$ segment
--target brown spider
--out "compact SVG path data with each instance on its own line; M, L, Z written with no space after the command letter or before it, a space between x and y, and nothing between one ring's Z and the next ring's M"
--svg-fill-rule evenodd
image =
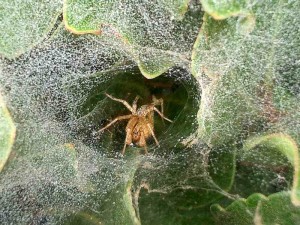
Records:
M154 131L154 110L164 119L170 122L173 122L169 119L163 115L163 99L158 99L154 96L152 96L152 104L143 105L137 109L137 103L139 96L134 99L132 106L130 106L128 102L122 99L115 98L112 96L106 93L106 96L115 101L122 103L132 114L120 116L117 117L104 127L99 130L99 133L106 129L118 121L123 120L129 119L126 128L126 136L124 146L122 152L123 155L125 153L126 145L130 145L133 141L137 145L145 148L145 154L148 154L146 140L151 136L153 137L158 147L159 143L155 136ZM155 106L160 104L162 113Z

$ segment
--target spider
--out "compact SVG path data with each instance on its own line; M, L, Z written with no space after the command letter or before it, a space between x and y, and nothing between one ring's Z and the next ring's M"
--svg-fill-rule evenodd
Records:
M100 133L118 121L124 120L128 119L129 120L125 129L126 135L124 146L122 150L122 154L124 155L127 145L131 145L133 141L137 146L144 147L145 153L146 154L148 153L147 148L146 140L152 136L157 146L159 146L159 143L154 133L154 111L158 113L161 117L161 118L166 120L172 122L170 119L166 118L163 114L163 98L157 99L153 94L152 99L152 103L146 105L142 105L141 107L137 109L137 102L140 96L136 96L131 106L126 100L116 98L106 93L105 93L108 98L121 103L132 113L128 115L119 116L114 119L104 127L97 131ZM160 112L155 106L160 104L161 110Z

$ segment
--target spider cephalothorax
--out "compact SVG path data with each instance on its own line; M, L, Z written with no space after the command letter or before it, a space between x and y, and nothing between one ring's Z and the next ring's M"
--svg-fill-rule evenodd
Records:
M106 96L115 101L122 103L132 114L120 116L117 117L104 127L98 131L101 132L109 127L117 121L122 120L129 119L125 130L126 132L126 136L124 146L122 150L122 154L126 153L125 152L126 146L134 143L139 146L144 147L146 155L147 153L147 147L146 140L152 136L155 141L157 145L160 145L154 133L154 111L158 113L162 118L170 122L173 122L169 119L163 115L163 99L156 99L154 95L152 98L152 103L146 105L142 105L141 107L137 109L137 102L139 98L138 95L134 100L131 107L128 102L124 100L116 98L106 93ZM159 105L161 106L161 112L154 106Z

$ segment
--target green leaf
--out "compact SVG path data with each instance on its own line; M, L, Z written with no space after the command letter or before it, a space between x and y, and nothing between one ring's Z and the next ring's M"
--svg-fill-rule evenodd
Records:
M283 78L297 80L299 67L296 62L299 57L299 18L296 10L299 6L299 1L265 1L255 3L249 8L252 14L247 17L249 21L234 17L230 17L225 20L217 21L205 13L203 25L194 47L192 58L192 72L198 79L202 88L201 104L198 116L200 138L210 145L222 145L229 142L240 143L243 138L252 133L263 131L271 124L279 120L281 114L276 107L272 96L279 83Z
M15 137L16 131L16 129L12 119L7 108L1 96L0 97L0 147L0 172L1 172L5 164L8 159L11 152Z
M129 154L125 157L126 165L124 169L123 173L126 174L126 179L120 183L107 194L104 201L101 201L101 206L96 209L97 213L87 209L83 211L79 212L74 215L70 216L64 224L76 225L95 224L116 224L116 220L118 224L128 224L137 225L141 224L137 217L135 209L133 204L131 188L135 172L141 161L141 157L138 157L136 150L133 154ZM99 201L97 198L93 201Z
M135 172L141 161L141 159L137 157L137 152L134 152L129 158L127 153L126 159L127 167L127 171L124 171L124 174L126 174L126 180L115 188L111 192L105 200L105 203L101 206L100 211L102 208L102 221L106 224L114 224L116 220L121 224L126 224L139 225L140 223L135 210L133 203L131 190L133 182Z
M292 203L299 207L300 204L300 183L299 178L300 176L299 171L300 167L299 156L298 148L296 143L290 136L280 133L276 133L278 134L273 134L255 137L247 140L244 145L244 151L254 151L257 146L260 146L264 148L264 151L267 151L267 149L271 149L271 150L280 152L281 154L285 156L294 168L293 183L291 194ZM271 157L275 157L276 155L269 152L268 156ZM266 158L256 157L257 159L266 161ZM270 160L273 161L274 166L274 158Z
M221 188L225 191L229 191L230 190L234 180L236 169L236 150L231 146L223 146L223 147L212 149L209 154L209 171L210 175L215 183Z
M300 219L300 208L295 206L292 202L291 195L292 197L291 193L287 192L282 192L270 195L267 199L263 199L258 205L255 215L255 221L264 225L280 224L285 225L296 225L299 223Z
M147 162L137 171L134 186L134 201L138 208L142 224L172 224L176 225L191 224L212 224L212 219L209 212L209 205L222 197L222 189L216 185L206 172L205 166L202 162L201 151L196 151L201 147L196 145L192 148L184 150L181 155L175 155L167 158L163 158L159 161L153 160ZM207 149L200 149L202 152Z
M275 224L290 225L294 225L298 224L300 217L300 209L291 203L290 194L289 192L282 192L270 195L267 197L261 194L256 193L250 196L246 199L239 199L235 201L225 208L224 208L217 204L211 206L211 210L214 215L217 224L235 225L237 224L242 225L257 224L268 225Z
M246 73L233 62L228 62L228 54L230 57L236 47L230 46L230 44L239 44L238 39L238 35L235 31L235 21L216 21L206 14L204 17L204 23L194 47L192 59L192 71L194 75L199 77L199 81L202 87L201 105L198 113L199 127L199 132L200 136L207 144L219 146L237 140L239 136L256 126L257 121L259 121L259 110L255 104L255 89L257 86L257 79L252 75ZM235 55L232 55L236 61Z
M257 206L258 204L261 200L266 198L264 195L260 194L254 194L245 199L239 199L235 201L225 208L224 208L218 204L215 204L211 206L211 211L214 216L217 225L218 224L235 225L237 224L242 225L246 225L253 224L253 220Z
M183 65L187 66L189 63L189 53L191 49L201 22L201 13L199 4L191 4L192 10L187 10L188 1L184 0L170 1L155 1L141 2L134 0L128 0L124 2L113 2L89 0L84 2L77 0L69 0L64 2L64 20L66 28L72 32L79 34L84 34L89 33L105 35L107 40L111 41L120 49L126 52L138 65L143 75L148 78L153 78L160 75L174 65Z
M165 10L169 11L173 17L177 20L179 20L183 19L185 13L187 12L189 4L189 0L167 0L163 1L159 1L156 3L161 5L161 7L165 8Z
M110 67L119 61L121 65L126 65L121 57L112 50L108 50L102 41L95 37L78 36L68 33L62 25L48 40L34 48L30 53L26 53L12 61L1 59L1 71L0 82L3 86L3 92L8 102L15 121L18 125L18 135L15 142L14 149L16 153L13 162L9 163L1 175L1 184L0 205L4 206L4 215L0 222L16 224L23 223L39 223L46 220L53 224L61 224L61 219L75 212L80 212L88 206L93 209L98 209L93 205L101 201L91 203L90 196L96 196L98 200L116 187L120 180L125 178L127 173L122 170L122 161L116 164L115 159L103 156L103 152L96 148L92 149L72 134L73 130L65 123L66 119L73 116L77 113L72 107L80 98L72 99L69 87L75 84L79 86L78 80L83 77L92 77L95 70L103 70ZM79 87L78 94L91 89L84 90ZM17 201L18 197L23 201Z
M46 38L47 34L51 31L62 9L61 1L56 0L52 1L45 0L37 1L31 0L27 1L9 0L2 0L0 8L0 31L1 29L0 38L0 54L10 59L14 58L29 50Z
M221 0L217 1L213 0L201 0L201 2L205 12L206 12L215 19L225 19L229 17L234 16L246 14L248 14L248 9L247 5L249 4L249 0Z

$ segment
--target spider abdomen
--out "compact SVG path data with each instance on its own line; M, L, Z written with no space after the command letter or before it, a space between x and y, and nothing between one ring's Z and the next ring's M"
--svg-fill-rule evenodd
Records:
M151 135L151 128L153 131L153 124L149 121L143 117L138 117L138 119L132 128L131 133L132 138L132 142L133 142L139 146L143 147L144 146L146 145L146 141ZM134 123L130 124L133 125L133 124Z

